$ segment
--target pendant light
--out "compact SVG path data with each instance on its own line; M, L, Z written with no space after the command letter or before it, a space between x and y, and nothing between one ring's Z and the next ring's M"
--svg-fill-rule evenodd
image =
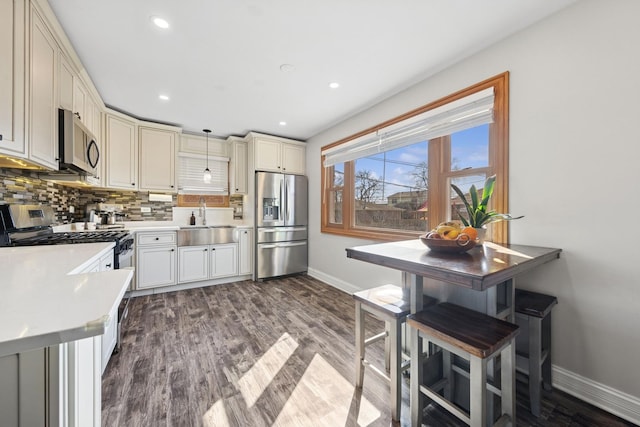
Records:
M211 177L211 172L208 166L208 136L211 131L210 129L202 129L204 130L202 131L206 133L206 169L204 170L203 179L204 183L207 184L211 183L212 175Z

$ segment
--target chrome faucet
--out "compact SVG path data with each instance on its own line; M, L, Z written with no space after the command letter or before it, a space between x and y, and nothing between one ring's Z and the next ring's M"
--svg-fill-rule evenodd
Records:
M202 219L202 225L206 225L206 203L203 197L201 197L199 201L200 205L199 211L199 215Z

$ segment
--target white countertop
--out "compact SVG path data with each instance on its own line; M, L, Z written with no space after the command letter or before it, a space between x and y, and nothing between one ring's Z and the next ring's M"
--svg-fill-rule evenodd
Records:
M93 273L73 274L84 269L113 249L114 242L81 244L23 247L0 247L0 357L6 355L102 334L109 319L109 314L121 300L133 276L133 271L127 269Z

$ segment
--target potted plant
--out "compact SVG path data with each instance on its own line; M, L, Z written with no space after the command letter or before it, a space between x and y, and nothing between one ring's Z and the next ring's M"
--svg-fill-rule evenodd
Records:
M453 184L450 185L463 202L467 213L467 218L458 210L458 216L463 224L477 229L480 242L482 242L486 229L485 225L495 222L522 218L524 216L514 217L509 214L499 213L493 210L488 211L487 206L494 190L496 174L487 178L482 189L480 191L476 189L475 185L471 186L469 192L471 201L469 202L460 188Z

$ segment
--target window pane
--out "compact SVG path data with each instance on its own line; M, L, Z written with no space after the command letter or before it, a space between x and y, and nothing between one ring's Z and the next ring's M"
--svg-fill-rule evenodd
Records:
M355 161L355 189L354 194L355 224L359 227L371 227L415 231L422 231L426 229L427 163L427 141L419 143L360 159Z
M329 199L329 222L335 224L342 224L342 191L331 191Z
M470 168L487 167L489 154L489 124L483 125L455 133L451 135L451 170L460 170Z
M343 187L344 183L344 163L339 163L333 166L334 173L333 184L334 187Z
M466 176L451 179L451 183L460 188L469 203L471 203L469 192L470 187L474 185L481 195L482 194L481 189L483 188L486 178L486 174L477 174ZM464 203L453 189L451 189L450 198L450 218L456 220L460 219L460 213L468 220L468 217Z

